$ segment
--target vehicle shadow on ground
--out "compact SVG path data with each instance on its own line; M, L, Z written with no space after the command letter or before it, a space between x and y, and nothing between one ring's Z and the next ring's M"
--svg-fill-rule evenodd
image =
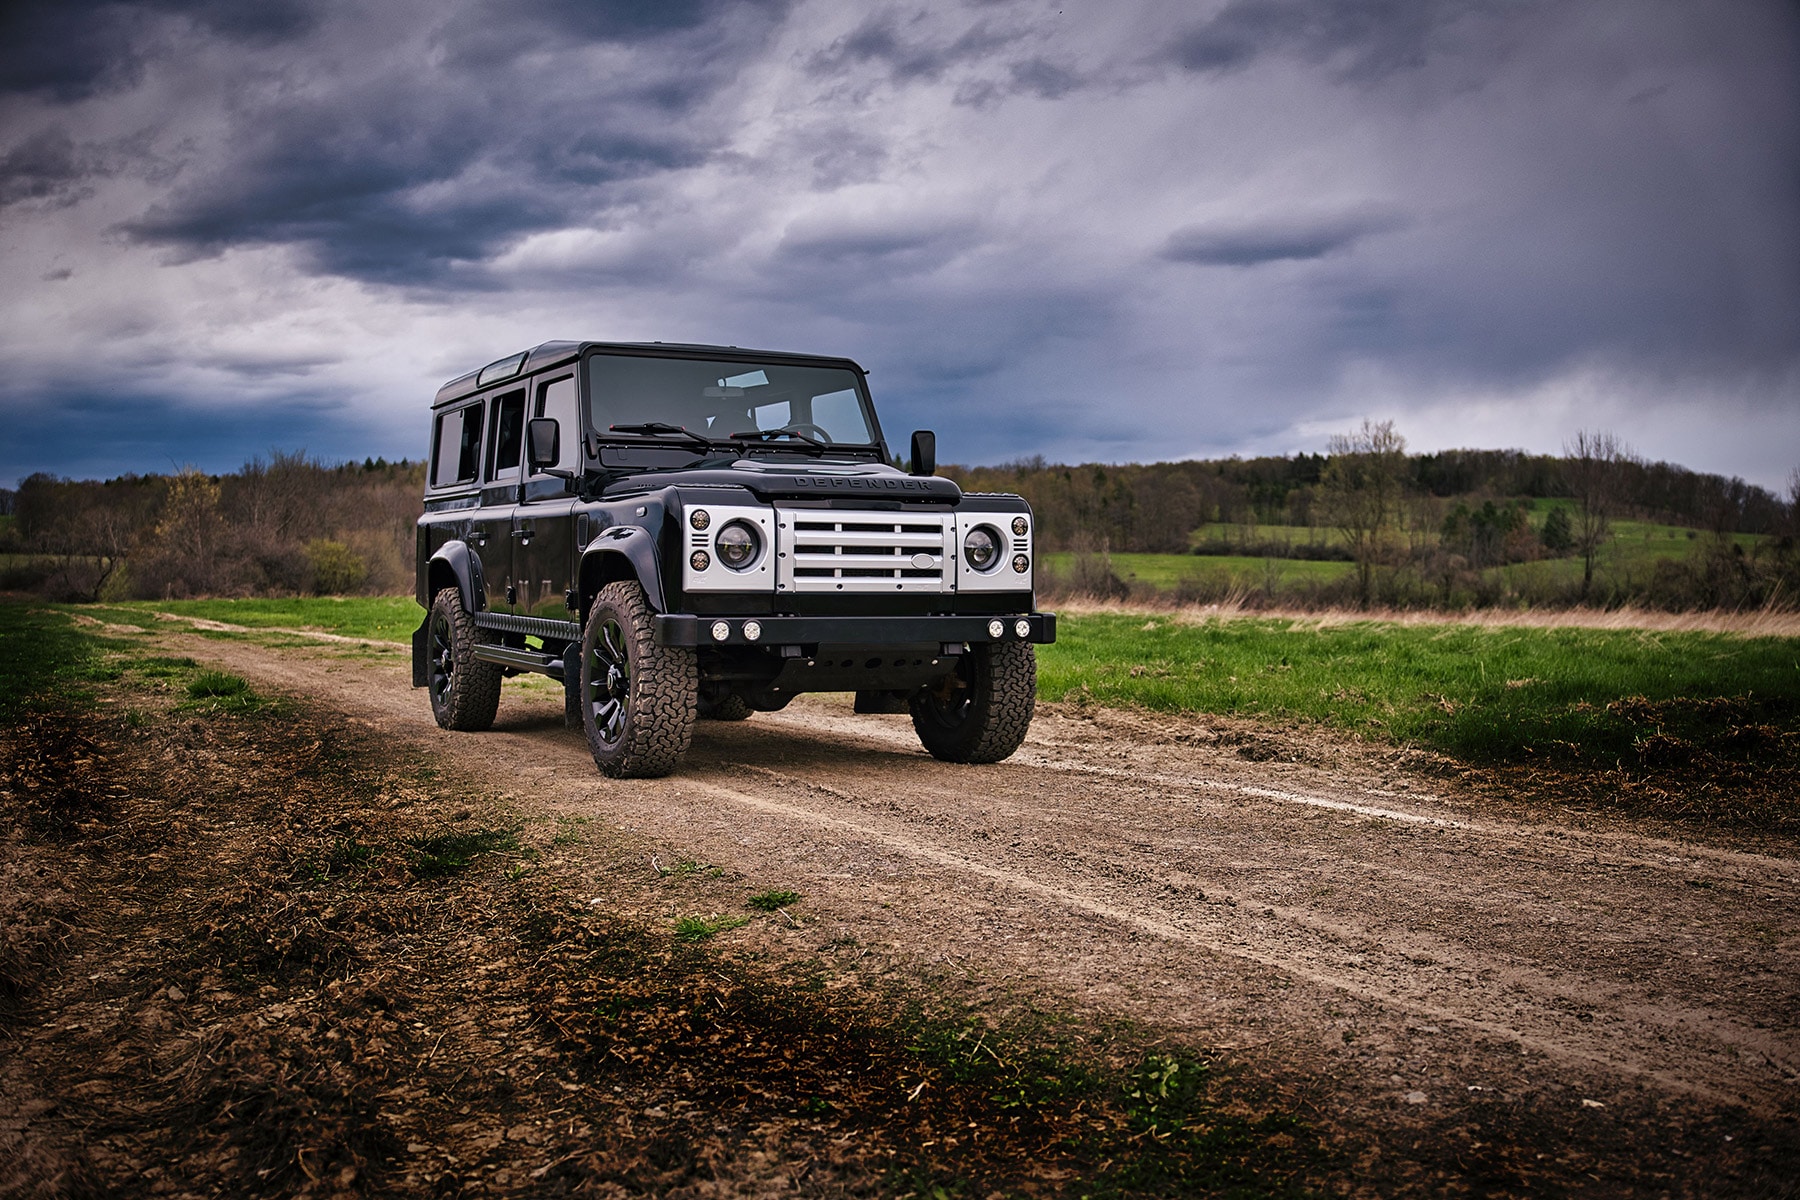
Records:
M778 723L753 717L743 722L701 721L696 725L692 746L677 773L693 770L742 766L791 769L841 765L850 754L864 767L884 764L916 766L928 757L918 745L897 744L840 730L806 730L786 721ZM490 732L558 740L573 750L586 750L583 732L565 727L561 711L546 705L504 705ZM886 729L879 718L871 718L870 733ZM891 730L911 733L903 718Z

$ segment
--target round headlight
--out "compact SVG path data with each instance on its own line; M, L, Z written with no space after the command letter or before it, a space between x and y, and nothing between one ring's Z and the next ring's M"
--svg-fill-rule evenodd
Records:
M1017 636L1022 639L1029 637L1031 630L1031 626L1028 620L1021 618L1015 622L1014 631Z
M1004 624L1001 620L995 619L988 622L988 632L990 637L997 639L1001 638L1004 634Z
M697 550L690 556L690 564L695 571L705 571L710 566L711 560L707 552L702 550Z
M726 621L715 621L711 626L710 633L715 641L724 641L729 637L730 627Z
M722 561L730 568L740 570L750 565L755 558L760 547L760 535L754 527L743 521L734 521L721 528L715 539L715 548Z
M1028 523L1024 517L1020 516L1014 518L1011 524L1014 535L1021 537L1025 536L1028 530Z
M705 509L696 509L690 512L689 519L690 525L696 530L704 530L709 527L711 520L710 515Z
M1021 554L1013 556L1012 565L1013 570L1018 573L1025 573L1029 567L1029 560L1026 555Z
M964 540L964 554L969 566L978 571L985 571L992 568L998 559L1000 551L999 539L993 530L985 526L977 526L969 531Z
M760 639L762 632L762 628L759 621L749 620L742 625L742 633L746 640L754 642Z

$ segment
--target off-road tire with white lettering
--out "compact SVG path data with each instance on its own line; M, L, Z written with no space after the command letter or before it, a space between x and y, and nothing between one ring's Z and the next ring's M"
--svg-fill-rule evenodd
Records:
M1035 646L1022 642L975 643L958 660L957 672L918 692L908 701L914 728L925 749L936 759L959 763L994 763L1011 756L1023 742L1035 709Z
M460 731L479 731L489 729L497 713L503 677L501 666L474 659L474 647L487 639L464 606L457 587L441 589L434 598L428 621L428 650L427 685L434 717L441 728Z
M583 631L580 676L582 722L595 763L604 774L618 779L665 776L674 770L689 747L697 715L698 665L694 649L658 645L654 638L653 616L641 586L635 581L617 581L603 587L593 602Z

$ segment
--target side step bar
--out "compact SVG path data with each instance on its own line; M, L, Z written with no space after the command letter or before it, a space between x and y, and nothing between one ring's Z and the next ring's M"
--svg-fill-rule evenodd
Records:
M528 650L493 644L477 644L473 649L473 657L478 660L545 675L561 680L565 674L565 659L559 655L554 656Z

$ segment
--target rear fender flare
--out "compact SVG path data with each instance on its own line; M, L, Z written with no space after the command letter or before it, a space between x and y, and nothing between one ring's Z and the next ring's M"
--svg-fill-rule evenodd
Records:
M463 542L459 540L446 543L434 553L428 563L427 575L428 583L425 603L428 608L432 598L445 587L454 586L458 587L464 610L473 613L484 607L485 582L479 557Z

